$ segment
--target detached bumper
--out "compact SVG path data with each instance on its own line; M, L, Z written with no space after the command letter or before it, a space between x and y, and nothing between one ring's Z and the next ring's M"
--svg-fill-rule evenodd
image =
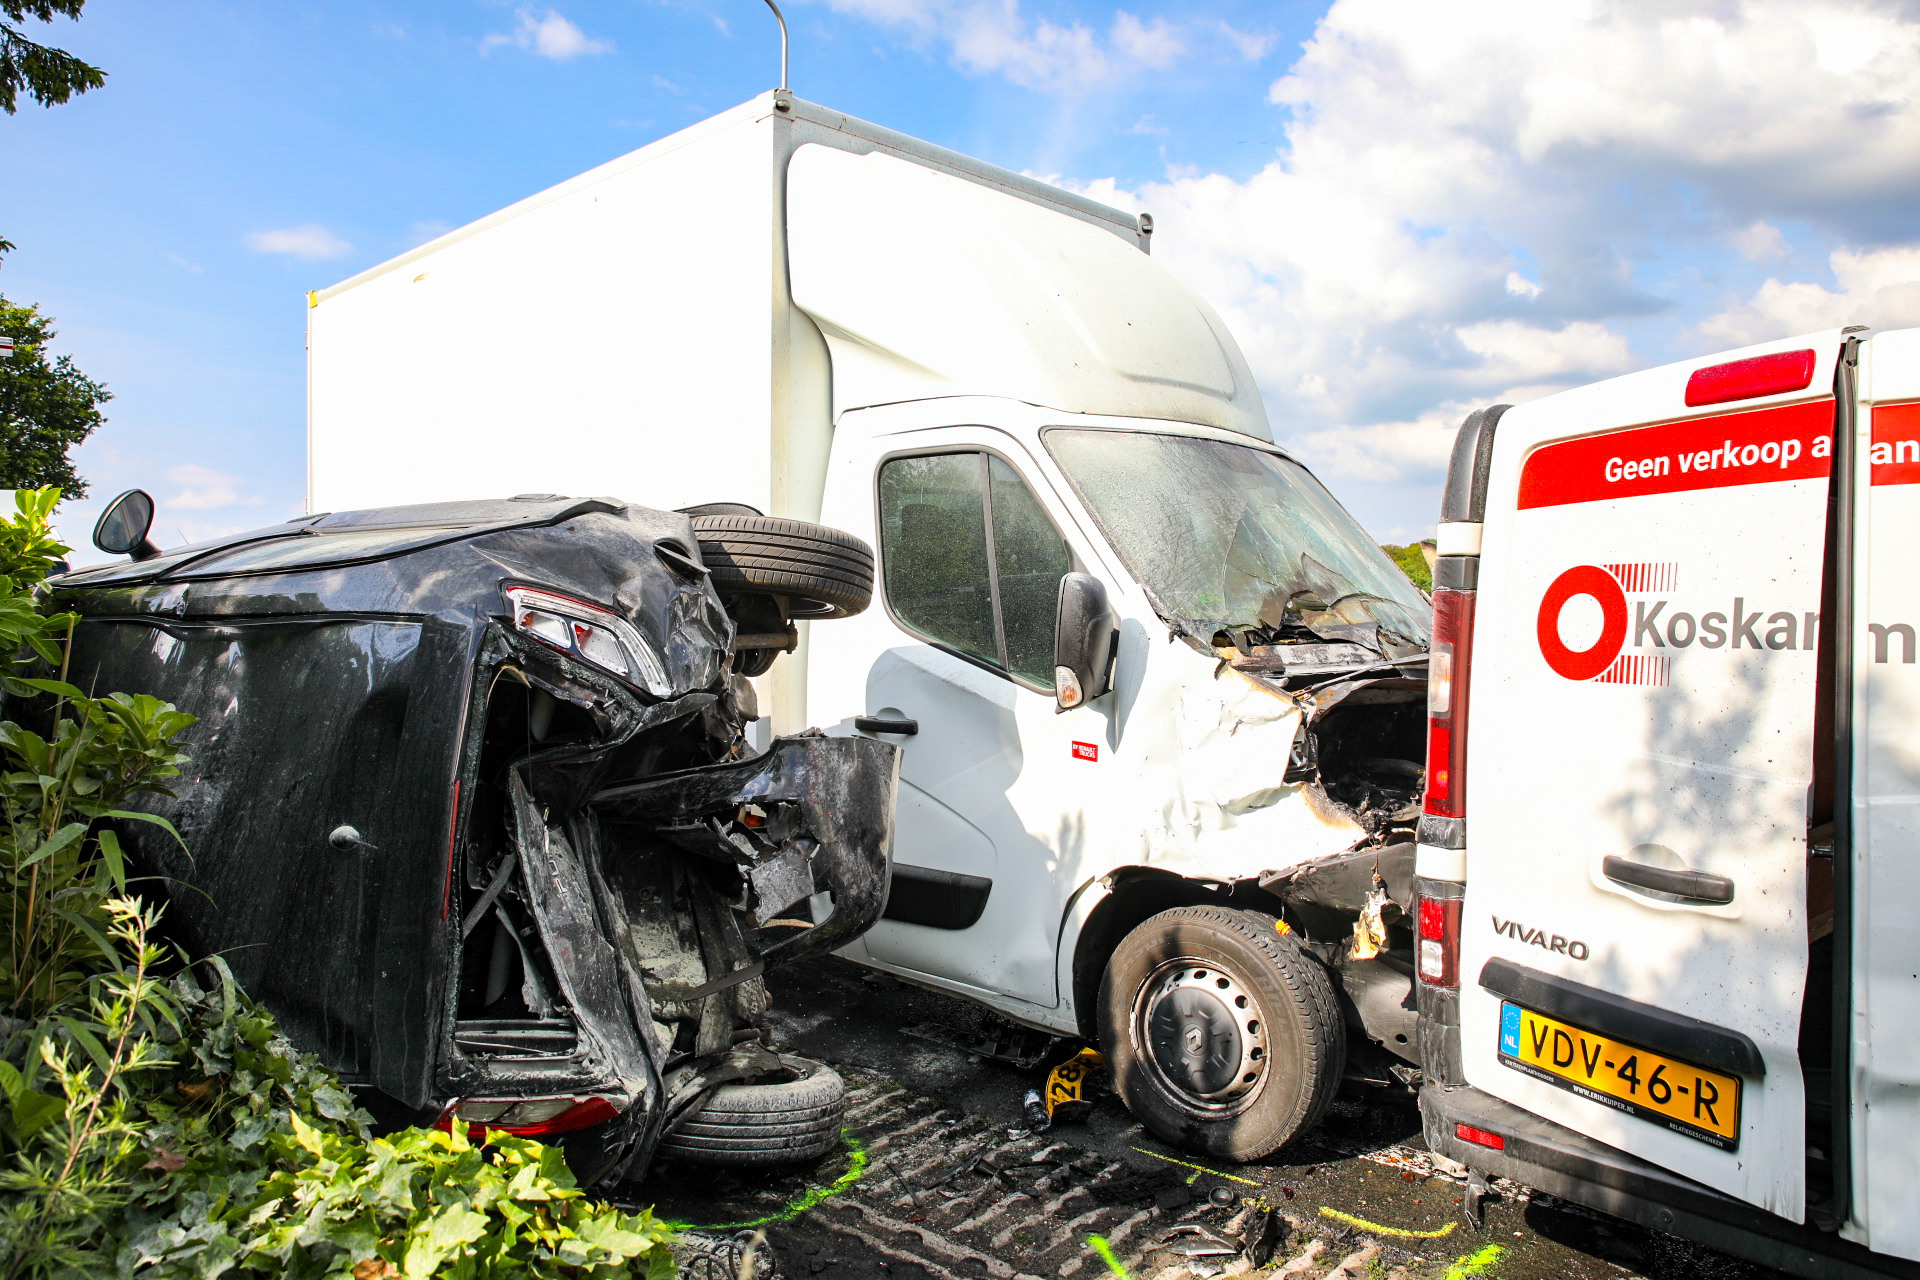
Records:
M1920 1264L1888 1257L1808 1226L1796 1224L1639 1159L1472 1088L1427 1085L1419 1095L1425 1139L1431 1150L1491 1175L1509 1178L1566 1200L1812 1280L1920 1280ZM1506 1144L1500 1152L1456 1137L1458 1124L1500 1135Z

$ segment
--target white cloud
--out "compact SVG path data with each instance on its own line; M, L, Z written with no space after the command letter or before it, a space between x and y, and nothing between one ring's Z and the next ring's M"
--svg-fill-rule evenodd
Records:
M1019 0L827 0L834 10L898 29L918 44L945 43L957 65L975 74L998 74L1017 84L1042 91L1075 95L1113 86L1146 69L1165 69L1186 49L1179 31L1161 17L1144 21L1128 11L1118 11L1106 35L1077 20L1064 26L1044 18L1030 19L1020 11Z
M1452 429L1472 406L1537 395L1686 354L1681 350L1630 350L1625 326L1669 308L1706 309L1692 277L1678 285L1641 265L1657 252L1692 260L1724 243L1752 262L1788 253L1782 222L1848 247L1832 257L1832 285L1773 281L1677 339L1703 350L1840 323L1920 323L1920 250L1904 249L1920 192L1920 21L1884 0L1633 0L1552 5L1502 0L1464 8L1414 0L1336 0L1269 98L1289 112L1280 156L1248 179L1182 172L1128 189L1106 180L1077 186L1096 199L1156 215L1155 255L1207 296L1240 340L1265 392L1277 436L1339 474L1412 486L1437 479ZM1428 518L1424 511L1367 520L1383 526Z
M307 260L325 260L344 256L352 251L352 245L318 224L304 224L295 227L250 233L245 239L247 246L257 252L284 255Z
M434 219L416 221L411 224L405 241L410 248L427 243L444 235L453 228L443 221Z
M185 487L164 501L167 508L201 510L260 505L264 499L242 493L243 478L192 464L183 464L169 468L165 474L170 482Z
M1787 257L1789 249L1784 236L1779 228L1763 220L1758 220L1729 232L1728 241L1741 257L1752 263Z
M1117 11L1111 34L1112 45L1122 54L1148 68L1165 69L1185 50L1184 43L1164 18L1155 18L1151 23L1143 23L1130 12Z
M1267 34L1242 32L1223 21L1217 24L1219 30L1246 61L1259 61L1271 51L1277 42L1274 36Z
M511 45L549 59L563 61L586 55L610 52L614 46L610 40L590 38L576 25L551 8L538 15L530 6L516 9L518 24L512 33L495 33L484 37L480 43L481 52L485 54L498 47Z
M1715 346L1733 347L1852 324L1889 328L1920 326L1920 244L1877 250L1835 250L1828 261L1838 288L1831 290L1820 284L1769 279L1751 296L1703 322L1697 330L1702 339Z

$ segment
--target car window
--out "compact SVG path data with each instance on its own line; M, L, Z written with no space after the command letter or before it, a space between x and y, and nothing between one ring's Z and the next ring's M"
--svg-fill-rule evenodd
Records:
M1073 565L1070 551L1033 492L1007 462L988 454L968 452L890 460L882 466L879 479L881 560L887 600L896 618L906 627L932 641L1046 689L1053 687L1053 651L1059 580Z
M998 667L999 663L985 528L985 486L980 454L966 453L896 459L883 464L879 479L882 556L885 592L893 613L903 625L930 640Z
M988 454L994 557L1005 642L1005 664L1017 676L1047 688L1053 688L1055 635L1060 578L1072 569L1070 552L1034 494L1006 461Z

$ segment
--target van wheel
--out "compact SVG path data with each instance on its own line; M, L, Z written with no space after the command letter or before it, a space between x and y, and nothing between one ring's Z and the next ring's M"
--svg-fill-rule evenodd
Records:
M671 1131L658 1148L658 1158L711 1167L759 1167L811 1160L828 1153L838 1144L844 1111L844 1083L837 1073L821 1063L782 1055L783 1072L758 1082L723 1085Z
M713 586L721 595L753 593L786 597L788 616L797 619L839 619L861 613L869 604L873 590L875 558L864 540L842 531L804 521L745 514L693 515L690 520Z
M1345 1030L1328 973L1294 938L1277 933L1274 917L1246 910L1196 905L1168 910L1147 920L1124 938L1107 965L1098 996L1102 1043L1119 1095L1137 1118L1160 1138L1189 1151L1235 1161L1250 1161L1270 1154L1319 1121L1339 1085L1345 1061Z

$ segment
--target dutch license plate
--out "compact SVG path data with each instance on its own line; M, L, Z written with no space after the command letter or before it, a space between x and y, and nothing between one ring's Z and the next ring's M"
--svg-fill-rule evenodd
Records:
M1502 1002L1498 1057L1509 1067L1593 1101L1646 1119L1724 1150L1737 1149L1740 1133L1741 1079L1667 1057L1566 1024L1510 1002Z

